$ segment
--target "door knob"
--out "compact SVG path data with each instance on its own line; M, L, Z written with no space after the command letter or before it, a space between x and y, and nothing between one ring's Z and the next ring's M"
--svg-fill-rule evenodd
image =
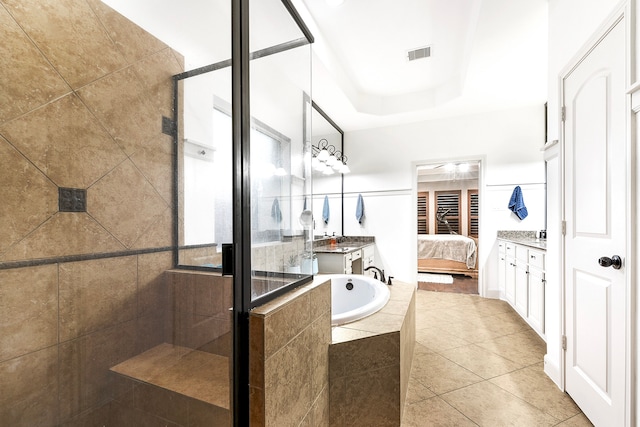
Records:
M615 255L610 258L608 257L603 257L599 258L598 262L600 266L604 267L608 267L613 266L614 269L620 269L622 266L622 260L620 256L616 255Z

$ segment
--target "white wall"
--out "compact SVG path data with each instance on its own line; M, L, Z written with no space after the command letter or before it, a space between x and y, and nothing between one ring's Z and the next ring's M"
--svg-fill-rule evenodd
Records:
M549 116L548 129L548 137L549 141L560 139L559 112L559 76L562 71L592 35L602 24L610 13L622 2L618 0L549 0L549 38L548 83L549 87L548 94L548 112Z
M352 173L345 176L345 235L373 235L376 239L376 263L399 280L415 282L417 269L416 250L415 164L452 159L481 159L483 175L480 180L480 231L479 264L483 272L484 294L497 296L495 238L498 229L515 229L538 230L544 228L544 197L539 197L543 192L545 179L543 158L540 149L544 143L544 106L540 105L524 108L389 127L345 133L345 152L349 157L349 163ZM500 205L505 210L514 185L525 185L524 197L530 216L521 222L511 217L508 211L496 212ZM355 218L356 198L361 193L364 199L365 217L363 224L359 224ZM499 222L491 219L499 214Z

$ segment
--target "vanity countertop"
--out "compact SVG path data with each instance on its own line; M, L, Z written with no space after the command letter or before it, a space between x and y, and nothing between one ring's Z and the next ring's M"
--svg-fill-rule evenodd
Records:
M537 249L544 250L547 248L546 239L543 239L531 237L499 237L500 240L508 241Z
M318 253L331 253L342 254L354 252L363 248L367 246L374 244L369 242L364 243L364 242L359 243L351 242L345 242L343 243L338 243L334 245L330 245L314 246L313 252Z
M538 238L535 231L507 230L500 230L497 234L497 238L504 241L507 241L542 250L547 250L546 238Z

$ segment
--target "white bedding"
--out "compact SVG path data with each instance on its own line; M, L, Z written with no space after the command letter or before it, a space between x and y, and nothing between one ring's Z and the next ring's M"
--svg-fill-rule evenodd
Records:
M467 268L472 269L475 267L477 254L475 241L469 237L458 235L440 234L438 235L418 235L418 259L424 259L433 258L444 259L461 262L466 264Z

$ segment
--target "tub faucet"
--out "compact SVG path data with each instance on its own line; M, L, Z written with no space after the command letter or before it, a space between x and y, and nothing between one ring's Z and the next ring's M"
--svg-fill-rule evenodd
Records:
M379 268L374 266L370 266L366 268L365 267L364 271L371 270L369 269L373 269L380 273L380 281L383 281L381 282L386 283L386 279L385 277L384 270L379 269ZM374 271L374 277L377 277L377 275Z

